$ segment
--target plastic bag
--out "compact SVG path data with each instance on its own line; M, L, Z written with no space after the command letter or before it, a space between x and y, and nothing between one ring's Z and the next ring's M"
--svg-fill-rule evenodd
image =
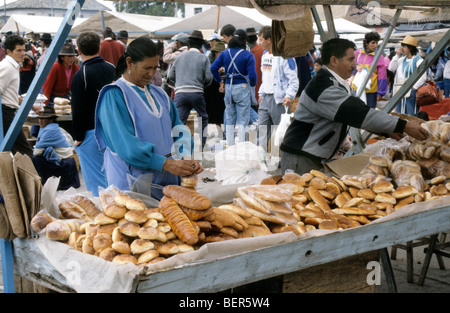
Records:
M433 140L434 141L439 142L445 145L450 145L450 123L447 123L441 120L432 120L421 124L422 127L428 131L429 135L429 140Z
M281 115L280 123L279 124L275 132L274 137L274 145L276 146L280 146L284 138L286 131L289 126L291 122L291 118L293 115L292 113L288 113L289 107L285 105L285 113Z
M398 160L393 162L391 166L391 170L392 176L397 186L397 187L404 186L411 186L415 187L418 191L423 192L426 188L426 184L422 174L420 165L417 162L409 160Z
M216 175L216 179L222 182L223 185L258 182L267 177L268 177L267 168L264 157L265 153L262 147L260 147L250 142L242 142L244 143L239 143L217 153L215 157Z

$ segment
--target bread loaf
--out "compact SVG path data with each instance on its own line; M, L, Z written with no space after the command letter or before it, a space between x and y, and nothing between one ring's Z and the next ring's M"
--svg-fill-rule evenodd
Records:
M51 240L62 241L67 241L72 231L69 225L66 223L59 220L56 220L46 225L45 230L46 233L46 237Z
M79 194L74 196L71 199L82 208L91 219L94 219L96 215L100 214L102 212L101 211L93 201L87 197Z
M37 213L32 219L30 223L30 225L34 232L38 233L42 231L48 224L54 221L54 218L49 215L50 214L44 213Z
M174 185L168 185L163 188L163 192L166 196L171 198L177 203L183 206L191 209L200 210L206 210L211 207L211 203L210 199L204 196L193 190L185 188L180 186Z
M160 202L159 208L165 219L179 239L188 244L192 245L198 242L198 235L193 226L192 223L173 199L168 196L164 196ZM165 191L171 194L174 189L169 188ZM202 208L207 205L203 204ZM200 205L201 200L197 205Z
M87 221L92 221L92 220L83 209L77 204L71 201L65 200L64 200L59 203L59 208L62 216L66 219L81 219Z

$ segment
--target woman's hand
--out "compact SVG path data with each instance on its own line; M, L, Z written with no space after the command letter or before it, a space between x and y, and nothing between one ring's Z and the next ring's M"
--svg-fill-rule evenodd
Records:
M198 161L194 160L180 160L166 159L166 162L164 163L163 170L167 171L175 175L178 175L183 177L201 173L203 170L202 166L200 165Z

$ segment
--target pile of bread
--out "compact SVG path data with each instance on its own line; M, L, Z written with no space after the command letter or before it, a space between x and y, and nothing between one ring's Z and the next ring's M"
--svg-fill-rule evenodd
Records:
M44 212L36 213L31 222L31 227L37 233L43 232L48 239L64 242L79 251L100 257L106 260L123 264L130 263L143 266L161 261L175 254L193 251L205 243L247 237L272 234L262 220L252 216L247 212L235 212L238 208L226 205L219 207L213 207L210 200L193 189L172 185L168 185L163 190L165 195L157 208L147 208L144 202L134 198L116 188L101 191L99 195L99 207L92 199L80 194L64 199L58 199L61 217L55 218Z
M72 112L70 102L68 99L59 97L55 97L53 103L54 101L54 105L55 113L58 115L70 115Z

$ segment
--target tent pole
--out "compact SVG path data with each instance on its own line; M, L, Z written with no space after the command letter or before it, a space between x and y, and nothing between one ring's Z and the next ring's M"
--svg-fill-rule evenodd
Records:
M329 5L323 5L323 7L325 18L327 23L328 33L328 39L337 38L338 36L334 23L333 15L331 10L331 6Z
M315 6L312 6L311 9L312 14L318 30L321 40L322 44L323 43L327 41L327 36L321 23L321 21L319 15Z
M397 9L397 10L386 33L385 37L380 47L378 47L377 52L365 78L363 82L359 87L356 94L356 97L360 98L365 87L376 67L386 45L389 40L392 33L396 25L402 11L402 9ZM364 149L366 141L363 141L361 137L361 133L359 129L354 128L350 128L349 132L353 146L347 153L360 153L362 149Z
M0 143L0 151L10 151L13 144L22 128L22 127L49 72L53 64L69 33L71 28L83 5L86 0L72 0L67 7L67 11L60 27L55 36L55 40L53 40L45 57L42 66L40 66L21 105L18 110L4 138ZM13 261L12 242L3 238L0 243L2 264L2 274L5 285L5 293L14 293L15 291L13 276L14 271L13 266Z
M219 28L220 12L220 5L217 5L216 12L216 21L215 30L217 31Z

